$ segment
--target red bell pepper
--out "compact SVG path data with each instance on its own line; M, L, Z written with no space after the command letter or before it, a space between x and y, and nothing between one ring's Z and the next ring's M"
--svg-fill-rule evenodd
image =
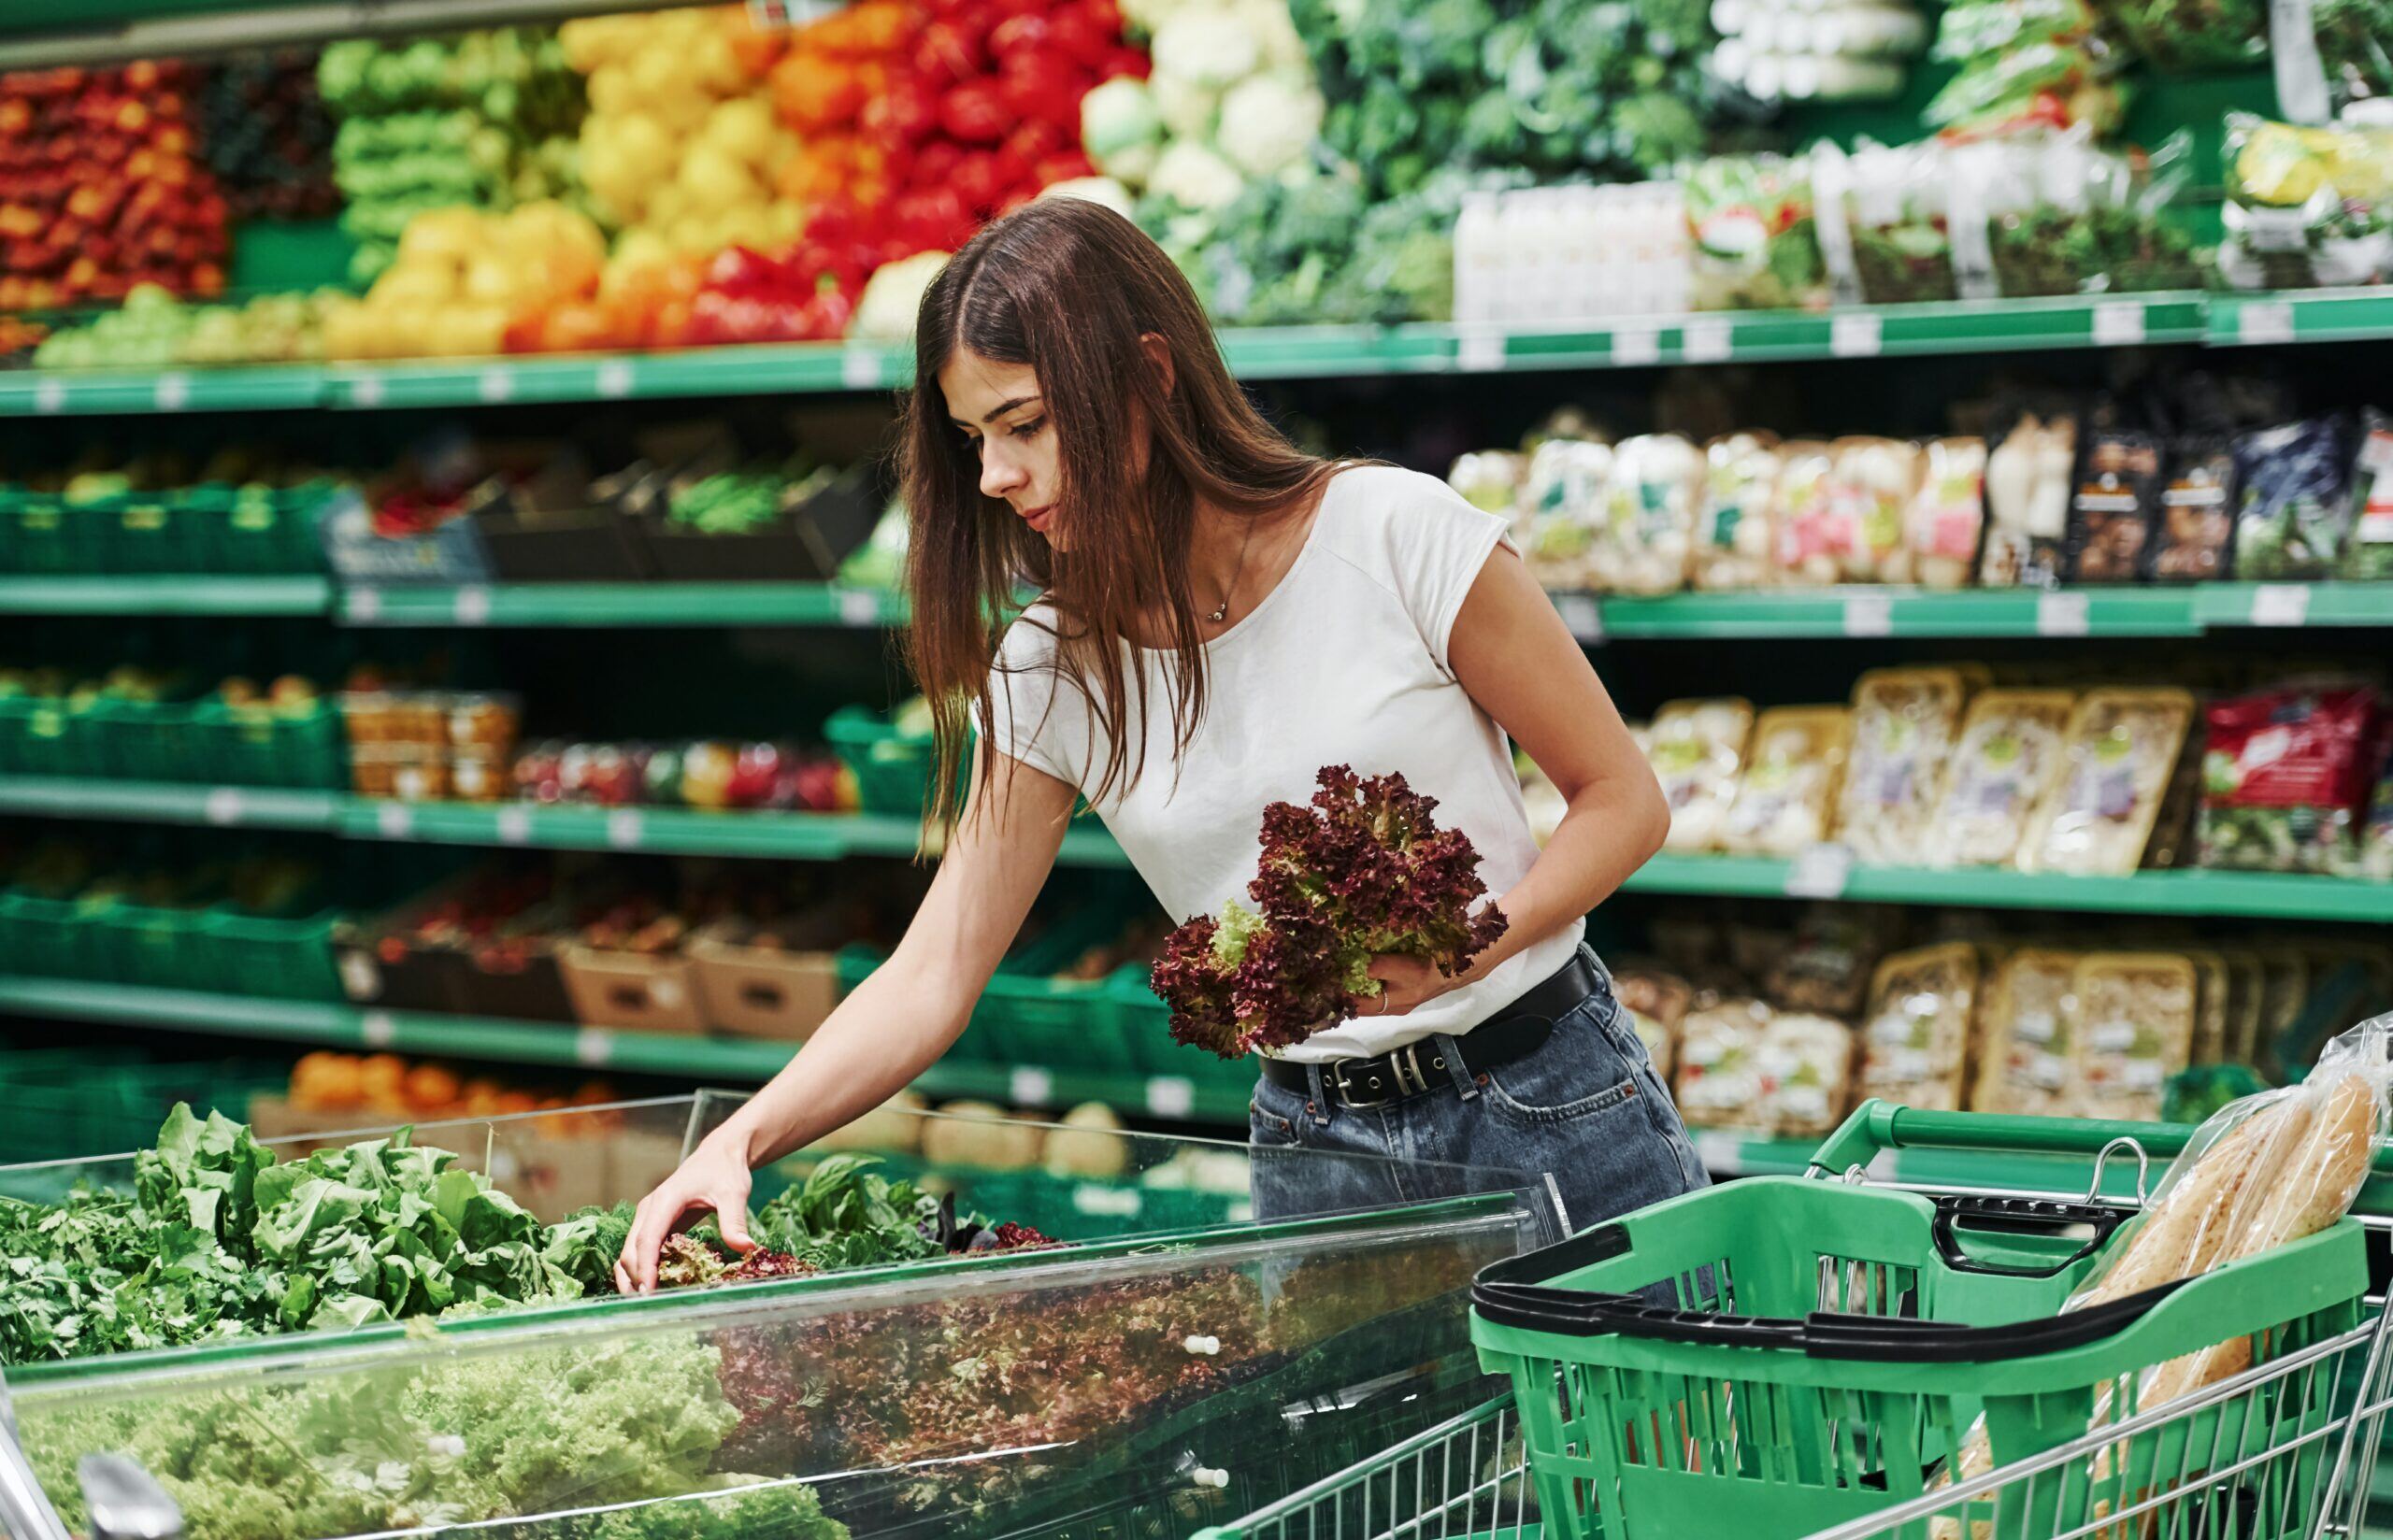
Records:
M1039 119L1053 122L1077 139L1081 101L1090 84L1068 62L1052 53L1013 53L1001 59L997 86L1004 105L1017 120Z
M967 157L967 150L954 141L941 138L929 141L917 150L908 175L907 184L913 187L936 187L947 183L955 174Z
M1019 179L1019 175L1008 165L1004 152L980 150L965 155L948 181L959 195L966 207L978 215L993 208Z

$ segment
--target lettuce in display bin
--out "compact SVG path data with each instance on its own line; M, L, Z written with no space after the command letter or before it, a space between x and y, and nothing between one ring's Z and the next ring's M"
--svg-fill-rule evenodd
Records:
M1395 954L1427 960L1451 977L1505 932L1505 916L1493 906L1471 912L1487 887L1478 875L1479 854L1461 830L1440 830L1432 816L1437 801L1411 790L1401 774L1363 777L1342 765L1323 768L1311 804L1274 803L1263 810L1260 871L1247 890L1256 910L1231 900L1219 915L1194 918L1173 932L1153 973L1153 986L1172 1009L1173 1039L1234 1059L1254 1049L1291 1045L1350 1016L1353 997L1380 992L1368 969L1373 956Z

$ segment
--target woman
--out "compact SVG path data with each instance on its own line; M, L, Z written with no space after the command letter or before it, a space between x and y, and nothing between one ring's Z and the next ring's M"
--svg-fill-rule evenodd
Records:
M640 1205L617 1272L626 1290L652 1288L659 1245L677 1226L711 1210L728 1245L744 1251L751 1171L882 1104L956 1039L1051 869L1077 796L1084 795L1174 919L1215 911L1254 877L1262 808L1309 797L1324 765L1402 774L1472 839L1507 928L1459 977L1399 956L1373 962L1381 992L1354 1001L1354 1015L1266 1062L1250 1115L1253 1142L1498 1167L1545 1177L1577 1227L1698 1187L1705 1179L1675 1110L1583 937L1583 917L1660 847L1669 820L1659 789L1581 649L1504 536L1503 525L1429 477L1386 467L1328 463L1298 452L1256 414L1225 369L1201 306L1167 257L1125 219L1080 199L1049 198L990 224L955 255L923 298L903 453L911 533L910 663L937 716L937 807L969 793L922 907L892 957L836 1009L796 1057ZM1569 811L1540 854L1527 829L1508 734L1569 798ZM1287 1189L1365 1162L1288 1160L1263 1208L1327 1207L1364 1194ZM1044 597L1010 627L995 620L1025 576Z

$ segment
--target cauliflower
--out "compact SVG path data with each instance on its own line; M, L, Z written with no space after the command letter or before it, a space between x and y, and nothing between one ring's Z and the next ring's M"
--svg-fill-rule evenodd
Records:
M1135 199L1126 186L1111 177L1087 177L1068 179L1050 184L1038 194L1042 197L1078 197L1109 208L1127 219L1135 219Z
M1164 129L1154 98L1145 82L1129 76L1119 76L1091 90L1082 101L1082 135L1083 148L1100 170L1125 182L1142 182L1152 172L1161 150Z
M1223 4L1192 5L1177 11L1154 30L1150 50L1158 76L1168 75L1212 91L1221 91L1256 71L1262 61L1261 44L1239 11Z
M1132 29L1152 36L1167 21L1176 15L1199 4L1201 0L1127 0L1119 7L1126 23Z
M1299 71L1310 80L1310 53L1293 21L1287 0L1240 0L1238 10L1241 22L1258 42L1264 68Z
M1326 108L1320 93L1277 76L1258 76L1236 85L1224 97L1216 142L1224 156L1250 176L1268 177L1300 162L1319 134Z
M911 338L924 292L948 261L951 253L933 250L881 265L869 278L855 308L848 335L853 339L900 342Z
M1172 199L1187 208L1202 210L1221 208L1236 199L1243 189L1244 179L1237 169L1202 143L1182 139L1165 150L1149 180L1149 191Z
M1174 137L1203 140L1211 136L1222 98L1219 92L1173 75L1158 72L1149 83L1150 93L1165 129Z

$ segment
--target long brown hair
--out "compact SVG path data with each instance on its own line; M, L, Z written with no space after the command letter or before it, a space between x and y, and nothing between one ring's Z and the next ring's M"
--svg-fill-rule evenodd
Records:
M937 754L930 818L953 826L971 726L993 735L992 675L1008 609L1025 580L1053 610L1053 690L1074 689L1087 704L1103 756L1092 799L1128 790L1143 772L1144 734L1131 756L1130 727L1147 719L1147 671L1125 668L1123 643L1156 622L1177 666L1168 670L1176 755L1184 750L1206 709L1207 668L1187 558L1197 501L1251 519L1303 505L1335 467L1297 449L1255 411L1228 373L1201 305L1168 256L1127 219L1082 198L1042 197L985 227L957 252L925 292L917 320L915 377L906 419L901 467L910 522L907 582L912 615L906 657L933 710ZM980 487L977 450L950 421L939 376L957 349L1033 370L1058 443L1059 475L1053 526L1068 543L1060 551ZM1169 389L1141 344L1159 336L1174 365ZM1134 449L1141 422L1149 444L1142 476Z

